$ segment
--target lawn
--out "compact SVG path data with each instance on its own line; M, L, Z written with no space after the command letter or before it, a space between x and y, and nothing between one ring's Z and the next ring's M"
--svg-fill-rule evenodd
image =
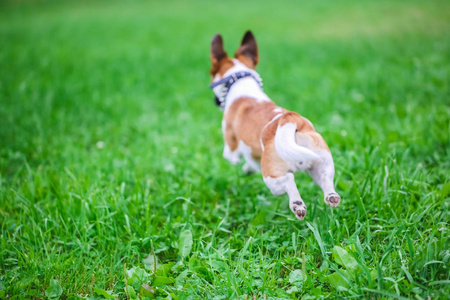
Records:
M450 1L249 1L2 1L0 5L0 299L78 299L82 298L159 299L450 299ZM298 221L289 210L287 196L272 196L259 174L248 175L222 158L221 113L214 105L209 73L209 46L214 33L222 33L227 51L233 54L247 28L253 31L261 49L258 70L264 80L264 91L279 105L298 112L311 120L330 146L336 168L336 191L343 197L339 208L326 207L320 188L305 174L296 174L296 182L309 210L304 221Z

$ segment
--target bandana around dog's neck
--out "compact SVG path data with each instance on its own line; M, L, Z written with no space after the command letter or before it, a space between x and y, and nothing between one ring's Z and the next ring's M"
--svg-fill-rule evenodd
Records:
M258 74L254 72L244 71L240 71L232 74L216 82L212 83L209 87L213 89L221 85L224 85L220 95L215 95L215 104L223 110L225 106L225 100L228 93L231 87L240 79L250 77L256 81L261 88L262 86L262 81Z

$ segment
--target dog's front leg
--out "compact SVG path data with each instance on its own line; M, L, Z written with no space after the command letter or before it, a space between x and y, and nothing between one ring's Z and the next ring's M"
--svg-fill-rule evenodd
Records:
M298 191L297 187L295 183L294 176L292 173L288 173L284 176L275 178L270 176L264 177L264 181L274 195L281 195L287 193L289 197L289 206L291 210L295 215L298 220L303 220L306 215L307 208Z
M320 154L322 160L313 165L311 169L307 170L309 174L313 179L322 189L324 193L324 200L326 204L333 207L337 207L339 205L341 198L336 192L334 188L334 176L335 172L333 159L330 153L325 151Z
M241 158L241 154L238 148L238 145L237 140L230 125L230 123L227 123L224 118L222 122L222 130L224 138L225 146L224 145L223 157L233 164L237 164L240 162Z
M240 156L241 156L237 148L233 151L231 150L229 145L226 142L225 144L223 153L223 157L233 164L237 164L241 161Z
M246 145L242 142L240 142L239 147L240 150L245 160L245 163L242 168L244 172L249 173L260 172L261 170L260 163L253 158L252 153L252 149Z

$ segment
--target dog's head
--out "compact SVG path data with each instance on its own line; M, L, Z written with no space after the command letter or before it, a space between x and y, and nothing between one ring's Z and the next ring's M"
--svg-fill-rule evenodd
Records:
M215 83L219 81L229 74L234 72L245 71L254 71L259 60L258 47L254 36L251 31L247 31L244 35L241 44L234 54L235 59L230 58L224 49L222 36L220 34L216 34L212 40L211 45L211 65L210 73L212 76L212 83ZM223 94L224 85L219 85L213 88L215 95L215 101L217 105L220 105L220 98Z

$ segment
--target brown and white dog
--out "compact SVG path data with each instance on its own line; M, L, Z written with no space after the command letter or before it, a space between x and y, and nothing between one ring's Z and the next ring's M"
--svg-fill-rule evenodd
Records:
M212 67L210 71L213 78L211 86L215 94L215 103L224 110L222 127L225 143L223 156L233 164L237 164L243 156L246 162L243 167L244 172L261 172L265 183L274 195L281 195L287 193L289 197L289 207L299 220L303 220L306 214L306 206L299 193L295 183L293 173L300 171L306 171L323 190L325 203L333 207L337 207L341 199L334 189L333 180L335 171L334 164L329 148L320 134L316 132L311 122L298 114L279 107L264 93L261 87L261 80L255 68L259 60L258 50L256 41L251 31L246 31L240 46L235 53L235 59L229 58L223 47L223 40L220 34L215 35L211 44L211 55Z

